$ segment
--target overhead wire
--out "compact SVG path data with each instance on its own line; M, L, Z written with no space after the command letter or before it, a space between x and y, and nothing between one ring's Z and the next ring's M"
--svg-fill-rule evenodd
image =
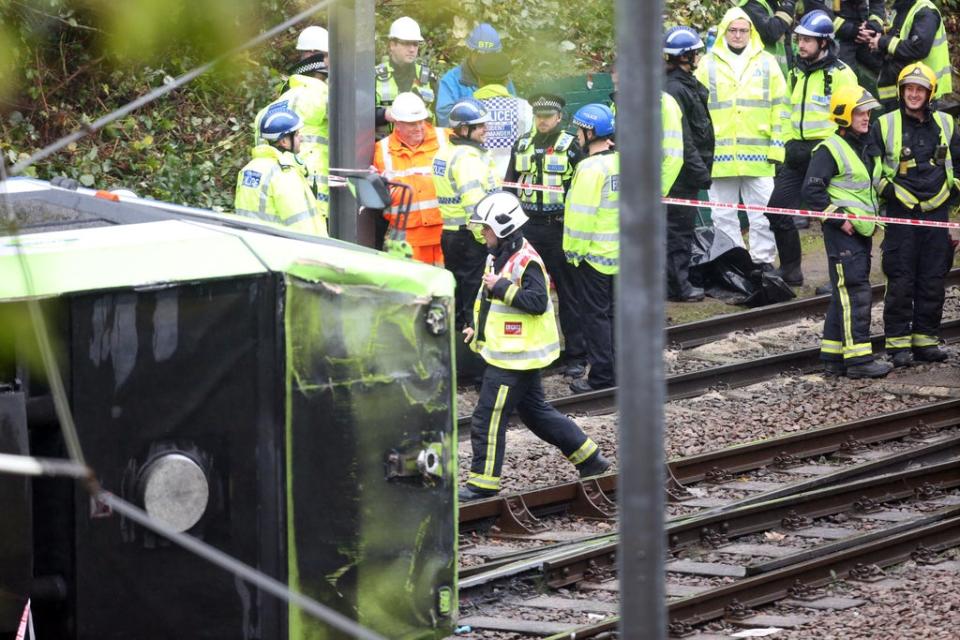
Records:
M58 460L6 454L0 457L0 473L14 473L22 475L66 475L81 479L88 492L98 501L129 519L265 591L306 612L330 626L361 640L384 640L382 636L324 605L195 537L174 530L129 502L103 489L95 477L95 471L87 466L44 314L34 293L35 289L28 258L19 239L17 226L7 187L9 178L20 174L28 168L71 144L188 83L227 59L267 40L329 6L335 0L324 0L208 62L183 74L171 82L149 92L72 133L61 138L14 165L8 171L4 162L0 159L0 198L7 225L11 231L24 285L26 303L42 363L46 372L54 405L66 446L69 460Z

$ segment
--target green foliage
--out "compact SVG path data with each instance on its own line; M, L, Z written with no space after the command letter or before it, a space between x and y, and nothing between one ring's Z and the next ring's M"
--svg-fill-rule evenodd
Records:
M92 121L311 5L310 0L0 0L0 155L10 164ZM143 196L217 209L232 209L235 175L248 158L252 123L258 109L275 97L295 43L298 27L217 69L31 168L27 173L45 179L64 174L96 188L128 187ZM406 14L419 21L427 41L422 52L438 73L460 62L466 51L462 43L476 22L488 21L498 29L514 62L514 78L521 93L548 80L604 69L615 57L614 0L546 0L511 2L500 0L378 0L376 22L378 54L385 55L389 23ZM703 31L717 22L731 3L727 0L667 0L663 25L689 24ZM954 52L960 12L960 0L941 0ZM316 22L327 23L322 13Z

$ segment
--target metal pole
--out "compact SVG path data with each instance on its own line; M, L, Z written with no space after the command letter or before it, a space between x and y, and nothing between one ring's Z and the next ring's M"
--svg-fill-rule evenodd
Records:
M330 137L330 167L367 169L372 162L374 146L374 0L339 0L330 11L330 100L329 107ZM337 238L373 247L373 218L369 216L359 217L356 200L347 188L330 188L331 235Z
M661 199L662 130L660 101L662 76L661 32L663 0L616 0L619 85L617 95L616 138L620 155L620 264L617 295L617 364L618 387L629 392L619 394L619 484L620 552L618 556L621 604L620 638L658 640L666 637L666 613L664 581L664 421L665 381L663 373L663 357L665 234L665 209Z

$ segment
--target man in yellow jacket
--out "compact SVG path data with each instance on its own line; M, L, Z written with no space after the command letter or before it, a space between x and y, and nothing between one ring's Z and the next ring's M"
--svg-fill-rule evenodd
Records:
M328 173L329 161L328 143L329 133L328 108L328 88L326 80L328 73L328 41L326 29L316 26L310 26L305 29L298 40L297 47L301 57L288 69L290 74L280 96L272 103L259 112L254 120L255 143L260 144L259 133L262 121L268 110L282 108L291 110L303 120L301 149L298 155L307 169L307 179L317 199L319 209L326 218L329 205Z
M242 168L238 174L235 201L235 214L280 225L291 230L327 237L326 215L319 207L305 176L305 168L297 156L301 142L302 119L290 110L281 108L266 112L260 123L259 136L262 142L253 149L253 159Z
M713 201L767 206L773 190L776 165L784 161L783 121L788 117L787 85L776 58L765 50L759 34L742 8L735 7L728 10L719 26L717 42L696 69L695 75L709 90L708 106L715 133L716 143L709 197ZM761 212L749 212L749 247L751 258L765 270L773 270L777 252L769 221ZM722 232L738 246L744 246L736 208L714 208L713 222L718 234Z

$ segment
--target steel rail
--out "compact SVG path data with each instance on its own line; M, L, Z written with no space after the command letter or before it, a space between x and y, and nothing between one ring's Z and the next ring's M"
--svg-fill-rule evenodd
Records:
M959 458L955 457L919 468L911 468L881 475L867 477L837 485L710 515L671 520L665 530L670 549L675 549L700 542L715 535L725 538L732 538L780 528L789 520L802 522L856 509L858 505L873 504L910 498L926 487L946 490L960 487ZM546 584L555 589L563 588L581 581L587 573L615 567L619 543L617 534L612 534L606 539L577 540L542 554L533 553L504 566L499 566L486 573L476 572L459 584L462 592L507 578L533 573L542 575Z
M831 295L823 294L772 305L760 307L746 311L721 315L702 320L669 326L666 330L666 344L687 349L698 346L720 339L734 332L747 328L755 330L772 328L789 324L809 315L822 315L826 313ZM946 277L945 286L960 286L960 267L949 271ZM885 285L877 283L871 287L872 299L874 303L881 301L884 295Z
M873 444L944 429L960 424L960 400L950 400L858 420L731 447L687 457L674 459L668 462L668 475L682 485L703 481L708 472L742 473L778 463L836 453L852 442ZM565 511L586 492L580 480L556 485L460 504L459 523L461 531L470 531L495 522L513 508L524 508L536 517ZM607 474L593 479L596 485L606 496L612 496L616 490L618 474ZM747 500L766 499L770 496L760 494Z
M904 530L897 526L897 533L757 576L751 577L698 594L666 603L672 628L681 633L689 632L693 626L724 617L729 607L736 603L748 608L763 606L790 597L798 584L810 588L818 588L836 582L841 575L855 578L861 567L877 566L881 569L910 560L920 547L940 551L960 546L960 516ZM582 626L551 636L546 640L579 640L597 637L615 629L620 617L611 617L594 624Z
M747 386L768 380L782 373L793 372L804 374L820 371L822 365L819 346L803 349L756 359L711 367L698 371L666 377L668 400L686 399L697 396L717 387L732 388ZM551 405L564 412L591 415L609 414L615 411L618 386L581 394L575 394L547 400ZM943 322L941 329L943 339L950 343L960 341L960 319ZM468 438L472 415L463 415L458 418L458 428L461 440ZM884 349L884 335L876 335L871 338L875 354Z

